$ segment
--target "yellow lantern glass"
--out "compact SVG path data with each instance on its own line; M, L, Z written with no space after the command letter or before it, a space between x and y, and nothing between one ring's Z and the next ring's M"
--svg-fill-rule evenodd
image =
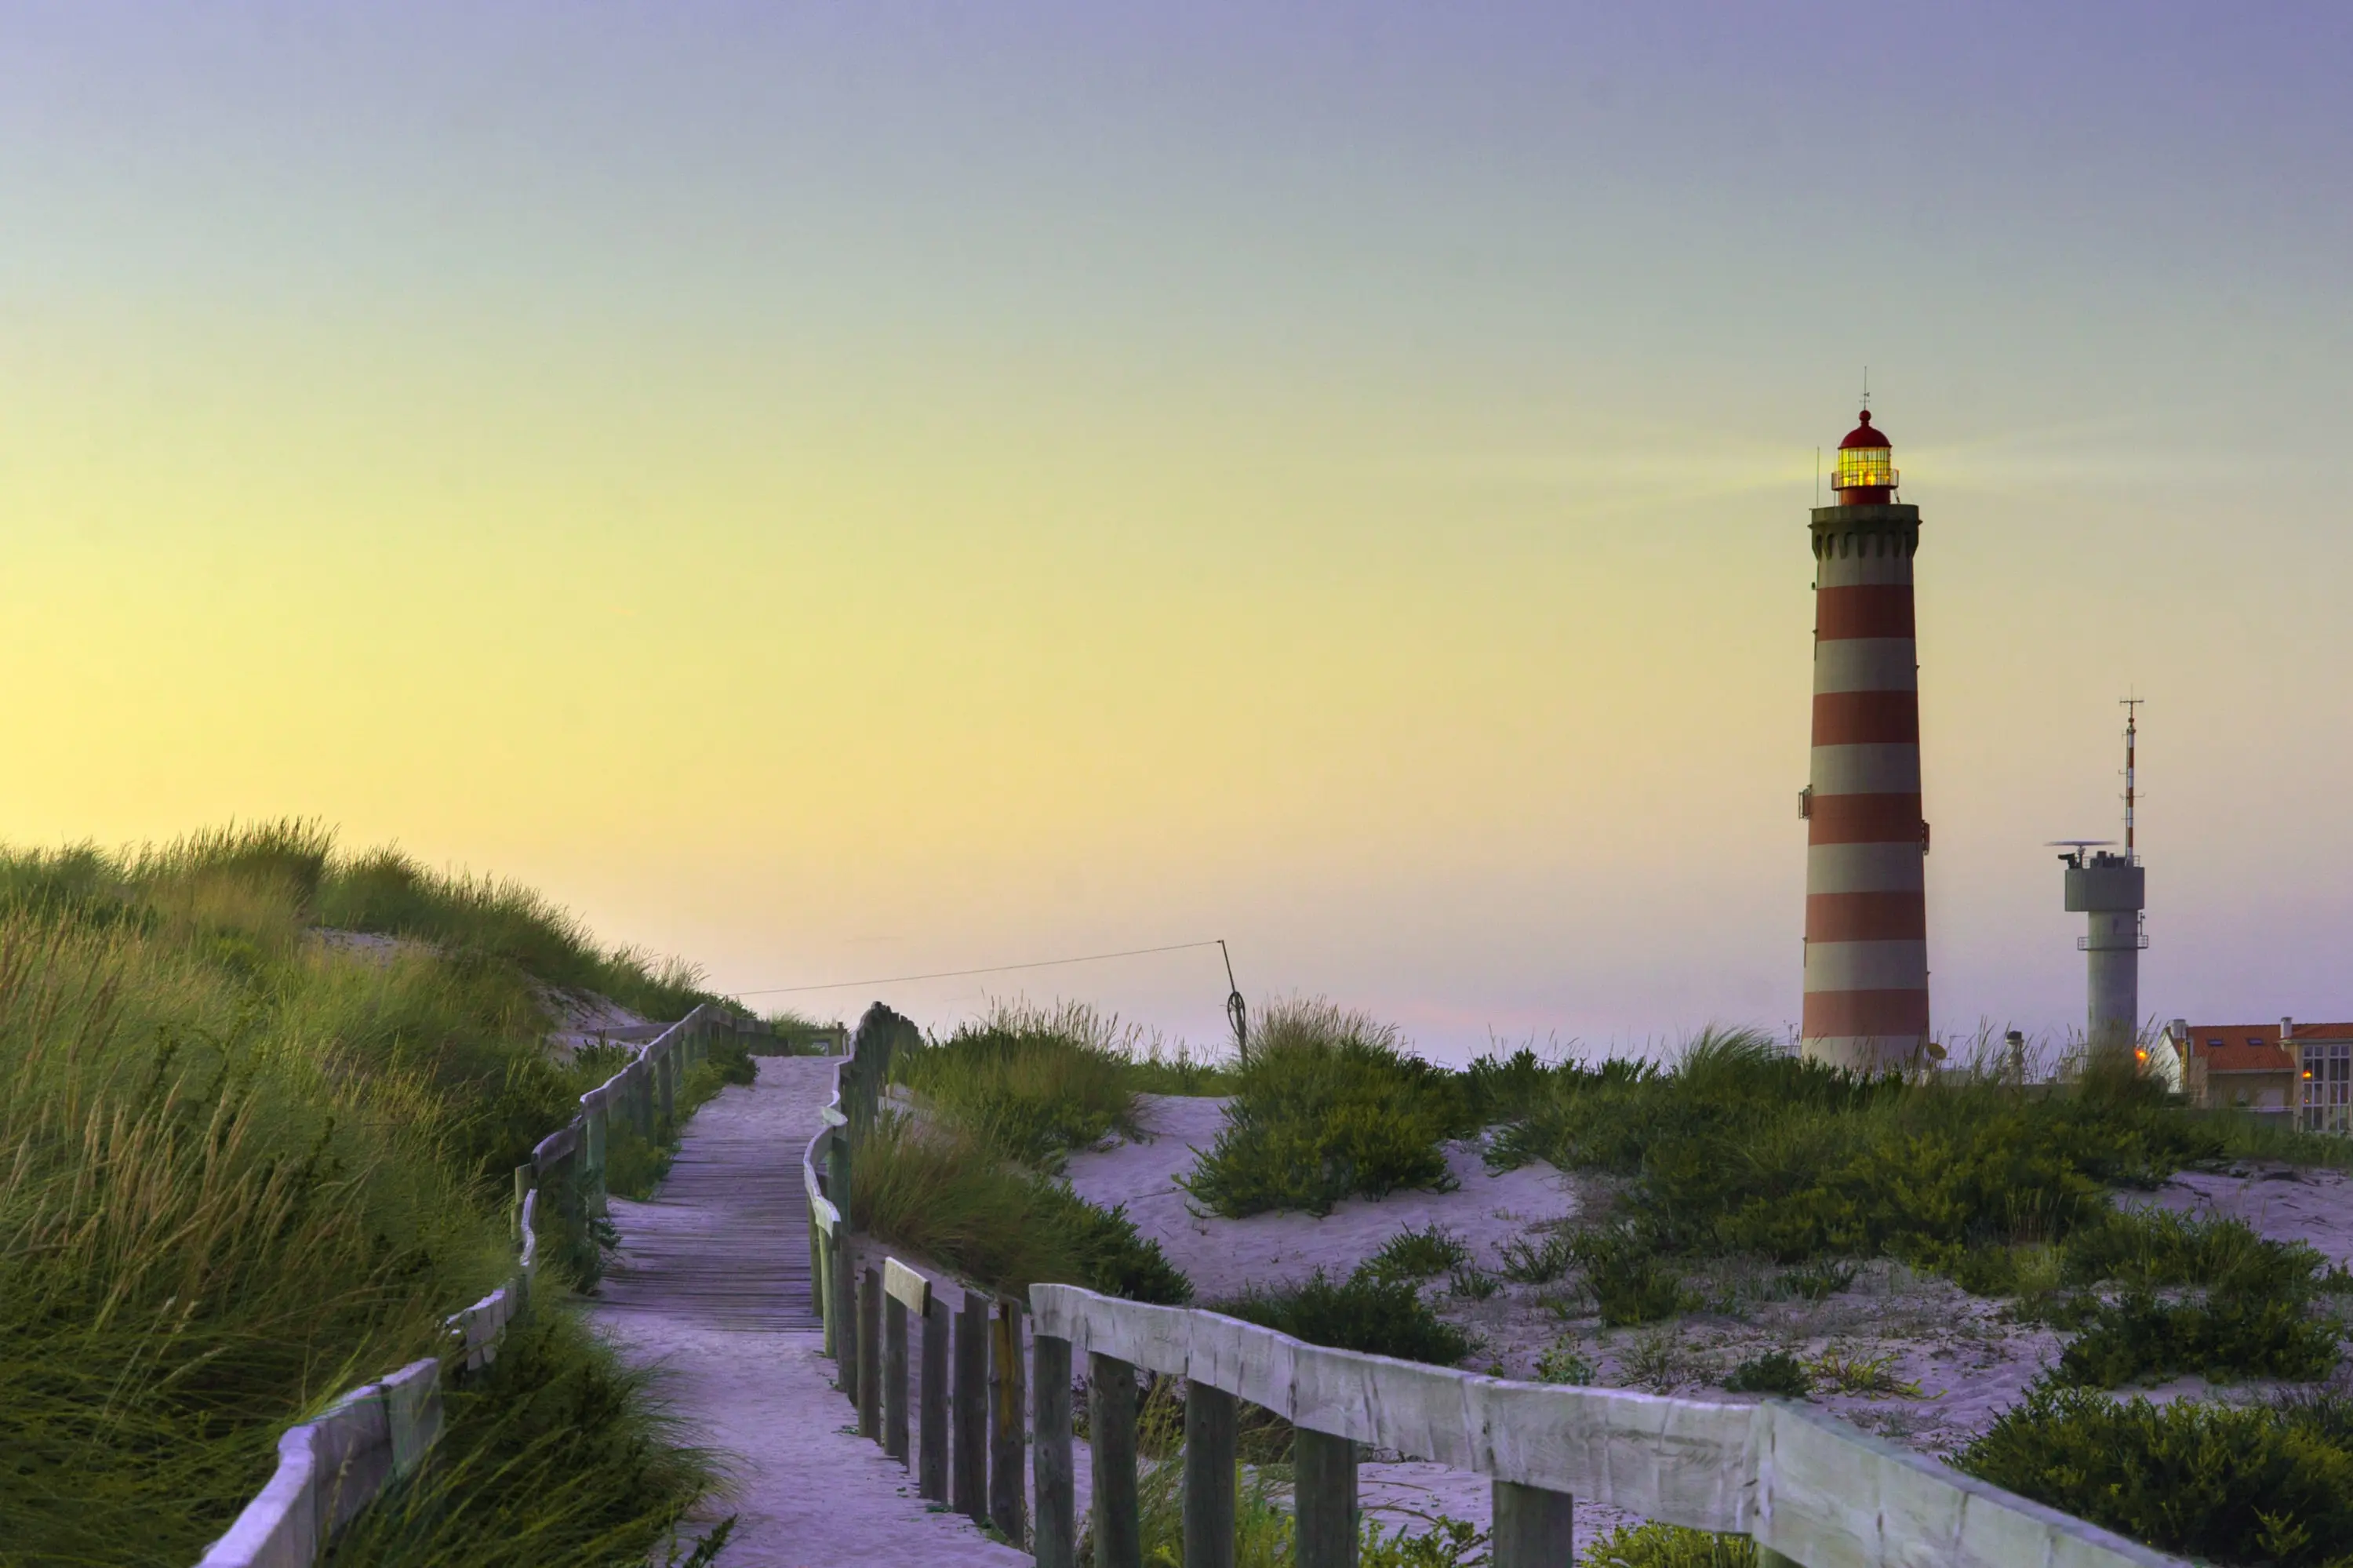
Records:
M1894 489L1898 482L1898 473L1892 462L1892 447L1842 447L1839 451L1831 487L1835 490L1858 489Z

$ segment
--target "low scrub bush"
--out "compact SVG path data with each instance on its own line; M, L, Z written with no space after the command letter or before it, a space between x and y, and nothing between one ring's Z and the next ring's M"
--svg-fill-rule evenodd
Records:
M1561 1277L1574 1260L1574 1244L1568 1235L1556 1233L1537 1237L1516 1238L1504 1244L1501 1250L1504 1275L1510 1279L1523 1283L1546 1284Z
M1173 1305L1190 1299L1190 1286L1154 1243L1140 1236L1122 1210L1091 1206L1052 1180L1011 1164L977 1134L954 1124L922 1126L886 1112L852 1149L851 1219L856 1227L910 1248L979 1283L1016 1292L1041 1280L1074 1283L1109 1294Z
M2163 1550L2232 1565L2275 1564L2279 1568L2340 1568L2353 1536L2353 1409L2341 1395L2240 1408L2182 1400L2158 1405L2139 1398L2120 1402L2093 1392L2045 1384L2034 1389L1956 1460L1959 1467L1988 1481Z
M1195 1199L1215 1213L1235 1218L1275 1209L1297 1209L1321 1215L1351 1194L1377 1197L1403 1189L1447 1190L1454 1182L1440 1145L1446 1138L1471 1129L1469 1107L1455 1075L1404 1053L1393 1028L1324 1003L1293 1001L1268 1009L1251 1051L1236 1070L1234 1094L1218 1139L1181 1183Z
M1456 1364L1471 1353L1472 1343L1462 1331L1437 1316L1409 1281L1385 1278L1362 1267L1339 1282L1319 1270L1303 1282L1270 1288L1252 1287L1238 1298L1211 1305L1209 1309L1278 1330L1310 1343L1440 1365Z
M1677 1270L1661 1256L1650 1234L1630 1226L1592 1229L1568 1238L1569 1255L1585 1271L1587 1290L1594 1297L1604 1325L1629 1326L1670 1318L1694 1304Z
M1897 1356L1892 1351L1871 1357L1833 1346L1805 1364L1811 1385L1826 1385L1831 1393L1853 1395L1876 1395L1890 1394L1912 1400L1926 1397L1919 1384L1900 1379L1894 1371Z
M1361 1266L1379 1278L1416 1280L1433 1278L1470 1265L1470 1249L1461 1238L1435 1224L1419 1230L1402 1232L1392 1237Z
M1772 1351L1740 1363L1722 1385L1728 1391L1803 1398L1812 1393L1813 1378L1805 1362L1786 1351Z
M980 1021L962 1026L944 1042L913 1044L894 1054L891 1072L930 1108L968 1128L1007 1158L1049 1171L1058 1170L1070 1151L1099 1145L1114 1132L1134 1132L1135 1094L1118 1022L1076 1002L1051 1009L1000 1003Z
M1621 1526L1593 1543L1580 1561L1583 1568L1757 1568L1757 1553L1753 1541L1746 1536L1718 1534L1651 1521L1637 1526Z
M1564 1337L1546 1348L1539 1356L1535 1369L1537 1380L1544 1383L1580 1386L1590 1385L1596 1375L1595 1366L1580 1351L1573 1340Z
M2201 1301L2167 1301L2137 1287L2118 1300L2092 1307L2084 1330L2065 1347L2053 1374L2061 1383L2106 1389L2195 1372L2218 1382L2263 1376L2305 1382L2325 1376L2338 1361L2338 1340L2335 1323L2312 1317L2300 1298L2215 1294Z
M2317 1286L2327 1261L2308 1245L2266 1240L2242 1221L2187 1216L2165 1211L2116 1211L2069 1235L2062 1252L2061 1284L2090 1285L2111 1280L2143 1287L2200 1286L2232 1294L2264 1296L2307 1295Z

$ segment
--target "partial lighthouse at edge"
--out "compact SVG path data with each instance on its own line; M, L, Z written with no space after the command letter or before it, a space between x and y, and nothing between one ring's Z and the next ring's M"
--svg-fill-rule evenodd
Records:
M1867 1071L1911 1064L1928 1044L1928 999L1924 885L1928 831L1922 811L1914 580L1920 522L1918 508L1894 502L1899 479L1889 441L1866 409L1839 449L1833 484L1836 504L1812 510L1810 531L1816 567L1816 613L1810 783L1800 798L1809 842L1801 1052L1811 1060Z

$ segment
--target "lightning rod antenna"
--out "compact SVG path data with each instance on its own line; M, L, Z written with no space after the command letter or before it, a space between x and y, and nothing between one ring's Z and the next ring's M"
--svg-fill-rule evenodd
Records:
M2126 736L2125 845L2127 863L2136 863L2135 838L2137 708L2146 701L2136 696L2119 700L2127 709L2127 726Z

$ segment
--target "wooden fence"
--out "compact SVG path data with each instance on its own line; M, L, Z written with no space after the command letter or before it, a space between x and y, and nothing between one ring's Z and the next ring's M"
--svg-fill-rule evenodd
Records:
M271 1478L202 1558L199 1568L311 1568L333 1535L389 1485L413 1472L441 1429L441 1378L480 1372L493 1361L505 1326L527 1311L543 1254L543 1226L585 1245L588 1220L605 1212L606 1147L616 1118L648 1138L673 1116L684 1073L708 1054L714 1035L765 1033L765 1027L723 1005L703 1004L647 1043L622 1071L582 1097L578 1115L534 1148L532 1161L514 1171L516 1261L504 1283L447 1320L448 1344L443 1354L417 1361L381 1380L343 1394L317 1417L289 1429L279 1443L280 1462Z
M1356 1476L1359 1446L1396 1451L1490 1477L1493 1501L1492 1568L1561 1568L1569 1563L1574 1498L1694 1528L1751 1536L1766 1568L2185 1568L2176 1560L1872 1436L1804 1403L1711 1401L1516 1382L1319 1346L1212 1312L1123 1301L1068 1285L1035 1285L1024 1303L968 1287L954 1314L923 1275L889 1257L850 1280L850 1138L873 1120L892 1054L913 1027L877 1004L860 1023L826 1122L802 1161L811 1210L812 1277L840 1386L858 1409L860 1431L904 1464L909 1458L910 1320L921 1323L920 1493L1031 1546L1039 1568L1077 1568L1073 1387L1078 1366L1087 1371L1094 1568L1140 1568L1136 1435L1138 1372L1181 1377L1187 1383L1182 1478L1186 1568L1232 1568L1239 1401L1261 1406L1293 1423L1298 1568L1355 1568L1359 1539ZM1028 1358L1020 1353L1025 1315L1033 1324Z

